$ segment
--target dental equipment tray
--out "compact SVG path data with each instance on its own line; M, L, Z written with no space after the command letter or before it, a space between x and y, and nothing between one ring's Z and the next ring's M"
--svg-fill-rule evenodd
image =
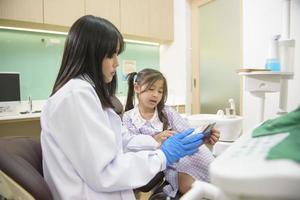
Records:
M243 69L239 69L238 68L237 73L244 72L248 72L263 71L272 71L269 69L255 68L241 68Z

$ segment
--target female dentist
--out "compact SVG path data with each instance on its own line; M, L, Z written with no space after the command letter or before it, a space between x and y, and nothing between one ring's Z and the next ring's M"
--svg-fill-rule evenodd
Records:
M130 136L127 131L123 129L120 117L114 112L111 98L115 93L117 83L116 74L118 63L118 54L123 51L124 44L122 36L115 26L108 21L104 19L88 15L80 18L73 24L66 39L61 66L51 96L43 108L41 119L41 140L43 155L43 162L44 176L55 199L73 200L77 199L104 200L128 200L135 199L132 189L145 185L149 181L160 171L177 161L182 157L195 153L202 142L203 134L191 134L194 130L188 130L184 132L175 134L168 139L159 147L151 136ZM142 143L143 149L134 149L135 145L140 147Z

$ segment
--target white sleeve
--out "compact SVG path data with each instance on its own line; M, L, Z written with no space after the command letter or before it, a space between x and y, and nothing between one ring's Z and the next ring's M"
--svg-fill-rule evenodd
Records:
M108 192L132 189L144 185L148 182L160 171L166 169L166 158L161 150L122 153L118 147L118 142L115 133L110 129L108 119L103 110L99 100L95 92L88 88L74 90L68 94L59 102L51 108L48 124L53 138L81 178L95 191Z
M156 150L159 146L159 144L152 136L148 135L138 134L140 135L132 134L130 133L128 129L124 126L122 126L123 132L122 134L123 138L123 148L125 152L130 151L152 150Z

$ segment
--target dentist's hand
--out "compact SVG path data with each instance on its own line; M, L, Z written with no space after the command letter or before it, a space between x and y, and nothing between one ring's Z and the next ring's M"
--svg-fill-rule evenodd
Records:
M189 135L195 130L193 129L189 129L185 131L184 132L178 133L170 137L166 140L165 140L161 146L161 149L165 155L167 159L167 166L170 166L181 158L188 155L191 155L198 151L199 146L203 143L203 134L197 134Z

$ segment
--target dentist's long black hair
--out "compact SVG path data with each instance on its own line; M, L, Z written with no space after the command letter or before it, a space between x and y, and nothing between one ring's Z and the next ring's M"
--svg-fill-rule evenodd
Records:
M161 80L164 82L163 87L163 92L161 101L158 103L157 108L158 116L160 120L163 124L163 130L167 130L169 123L167 116L164 110L166 100L167 100L168 91L167 82L165 78L162 73L154 69L149 68L145 68L139 72L135 72L129 73L127 77L128 79L128 91L126 104L125 109L125 111L131 110L134 106L134 99L135 95L134 88L135 83L141 87L145 85L146 87L141 93L145 92L145 91L149 90L156 81Z
M86 15L78 19L71 27L66 40L63 55L61 66L53 88L51 96L57 92L62 87L71 79L77 77L77 76L86 74L93 81L94 87L103 107L114 107L110 98L115 95L117 84L117 77L115 75L110 83L105 83L104 76L102 72L102 62L105 57L111 58L115 53L120 54L124 48L124 43L122 35L114 25L110 22L108 20L90 15Z

